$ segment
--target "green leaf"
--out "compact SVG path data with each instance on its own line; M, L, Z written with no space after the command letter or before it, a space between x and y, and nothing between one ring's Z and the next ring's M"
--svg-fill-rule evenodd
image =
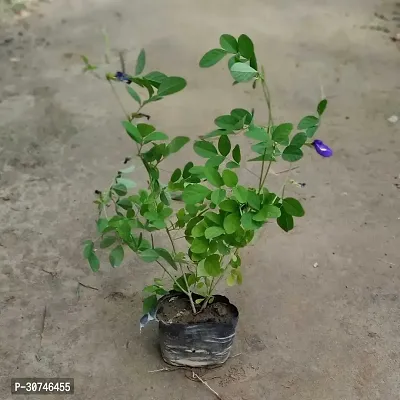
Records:
M254 221L253 218L255 214L250 212L245 212L241 217L241 223L244 229L247 230L254 230L259 229L262 225L262 223L260 222Z
M301 204L297 199L293 198L285 198L283 201L282 205L285 211L290 215L296 217L303 217L305 214L304 210Z
M141 136L137 127L128 121L122 121L122 124L128 134L134 141L138 143L142 143L142 136Z
M158 252L154 249L147 249L138 254L142 260L149 263L152 262L156 261L159 257L159 256Z
M206 239L212 239L222 235L225 234L225 230L221 227L215 226L214 226L207 228L205 231L205 235Z
M313 116L306 116L300 121L298 125L298 129L302 130L310 128L315 126L318 125L319 121L319 120L317 117Z
M209 183L211 183L213 186L218 187L222 186L224 183L224 182L221 177L221 176L217 170L213 167L205 167L204 169L204 173Z
M232 171L228 169L227 169L223 171L222 176L223 181L226 186L230 187L234 187L236 186L238 182L238 178L235 172Z
M173 94L178 92L182 90L186 87L187 83L186 80L180 77L166 77L162 82L159 87L157 92L158 96L164 96Z
M143 301L143 313L146 314L153 311L157 306L157 301L158 303L157 297L156 295L152 295L148 297L146 297Z
M220 225L222 224L222 216L211 211L209 211L204 214L205 220L206 218L208 222L209 221L215 224Z
M191 140L187 137L183 136L177 136L172 140L168 146L169 155L177 152Z
M226 167L231 169L238 168L241 166L235 162L231 161L227 163L226 166Z
M263 222L267 220L269 218L278 218L281 214L281 212L279 208L273 205L268 204L263 206L259 212L253 216L253 220L256 221Z
M239 164L241 160L241 155L240 146L237 144L234 148L232 152L232 154L234 161Z
M229 136L224 135L222 136L221 136L218 142L218 149L221 155L226 156L230 153L231 147L231 143L228 137Z
M86 241L86 243L84 247L83 254L84 258L87 259L88 259L93 252L94 246L94 242L92 241Z
M212 143L205 141L195 141L193 147L194 151L200 156L204 158L209 158L217 154L218 154L218 152L214 145Z
M88 259L89 264L93 272L97 272L99 270L100 262L97 256L93 251L89 256Z
M249 60L251 59L254 54L254 45L252 41L247 35L243 34L239 36L238 41L238 48L241 55L245 58Z
M220 257L218 254L214 254L209 256L205 259L204 266L204 268L207 274L213 277L215 277L219 276L222 272L221 266Z
M289 145L289 146L285 148L282 154L282 159L289 162L295 162L299 160L303 157L303 153L301 149L295 146L291 145Z
M244 63L237 63L233 64L230 70L232 77L238 82L246 82L251 80L258 75L258 72L249 65Z
M112 186L112 190L119 196L125 196L127 194L127 190L126 186L120 183Z
M175 182L179 180L181 176L181 171L178 167L173 173L170 180L171 182Z
M240 57L236 56L238 55L233 55L235 56L230 57L228 61L228 69L231 70L232 66L236 63L240 62Z
M192 243L190 249L193 253L198 254L204 253L207 249L209 244L209 241L202 237L200 238L195 238Z
M138 129L140 134L142 137L143 138L145 137L156 130L154 126L149 124L143 123L138 123L137 125L137 129Z
M99 233L102 233L108 226L108 219L103 218L99 218L97 221L97 229Z
M226 195L226 191L223 189L218 189L214 191L213 192L211 195L211 200L214 204L218 205L225 199Z
M324 99L320 101L317 107L317 111L319 115L319 116L323 116L322 115L324 112L327 106L328 101L325 99Z
M237 124L239 120L235 117L231 115L224 115L217 117L214 121L214 123L220 128L230 130L235 130L236 124Z
M203 136L204 139L213 137L217 137L223 135L231 134L232 132L228 130L222 129L217 129Z
M225 161L225 157L218 155L216 155L208 159L205 165L207 167L218 167Z
M261 202L260 201L260 197L258 194L251 190L249 190L248 193L248 197L247 201L251 208L256 209L254 210L259 210Z
M317 130L318 130L318 125L311 127L307 129L306 130L306 134L308 138L312 138Z
M204 236L204 233L207 228L207 227L206 223L203 220L198 223L198 224L194 226L191 232L191 236L192 236L195 238Z
M249 138L257 140L263 142L269 141L270 143L270 138L267 133L265 129L254 125L249 127L249 129L245 132L245 136L249 137Z
M137 59L135 71L135 75L140 75L143 71L145 67L146 58L144 49L141 49Z
M239 186L233 188L232 192L236 199L241 203L245 203L247 202L248 194L248 190L244 187L239 185Z
M117 202L117 205L121 207L127 211L126 216L128 219L132 219L132 221L135 216L135 211L131 208L129 207L132 207L132 203L127 199L121 199L121 200ZM139 221L135 220L134 223L139 225ZM128 207L128 203L129 201L129 205ZM126 200L128 201L125 201Z
M238 210L239 208L239 204L235 201L231 199L228 199L223 201L219 204L219 208L224 211L230 212L234 212Z
M129 179L125 178L117 178L116 180L118 185L122 185L129 189L136 187L136 183L133 181Z
M223 226L227 234L231 234L237 231L240 227L240 219L238 215L236 214L230 214L226 216L224 220Z
M124 258L124 250L122 246L120 245L118 245L112 250L109 256L109 260L112 267L115 267L120 266Z
M294 225L293 217L287 213L283 208L281 211L281 215L277 220L278 225L285 231L288 232L293 229Z
M237 109L233 109L230 114L235 117L239 120L243 120L243 118L246 125L250 125L253 119L253 118L252 114L248 111L244 109L240 108L235 108Z
M158 71L153 71L144 76L144 78L150 82L154 87L158 88L161 83L167 78L167 75Z
M303 146L307 140L307 136L306 133L303 132L299 132L293 137L290 143L291 146L294 146L299 148Z
M289 136L291 133L293 129L293 124L289 123L285 123L277 126L274 130L272 134L272 140L282 145L287 145L289 142Z
M231 271L230 275L227 276L226 280L227 286L231 287L235 285L236 283L236 274L233 274Z
M126 88L131 97L141 105L141 101L140 97L136 91L131 87L127 85L126 84Z
M191 174L196 175L203 176L204 174L204 167L202 166L194 166L189 170Z
M176 264L172 256L169 251L163 248L155 248L156 253L166 261L171 266L176 270L178 269Z
M190 184L184 188L182 196L183 201L187 204L194 204L199 203L205 200L206 197L210 194L211 190L204 186L200 184Z
M190 169L194 166L193 162L188 162L184 167L182 174L183 178L186 179L190 177L191 176Z
M199 63L200 68L207 68L212 66L219 62L227 53L227 51L222 49L218 49L216 48L211 50L204 54Z
M143 143L145 144L153 141L162 140L167 140L168 138L168 136L164 133L156 131L149 134L144 138Z
M115 243L116 239L115 237L111 236L106 236L108 237L104 237L100 243L100 248L106 248L110 246Z
M224 34L220 36L220 40L219 40L221 47L225 50L230 53L235 54L238 52L238 43L237 41L232 35L228 34Z

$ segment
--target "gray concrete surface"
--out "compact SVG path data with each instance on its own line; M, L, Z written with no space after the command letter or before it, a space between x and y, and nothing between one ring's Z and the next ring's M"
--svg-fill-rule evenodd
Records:
M234 353L241 353L220 369L207 372L205 378L224 400L348 400L369 399L398 400L400 395L400 295L399 252L400 210L399 193L400 123L390 124L386 118L400 113L399 49L388 37L396 31L400 5L394 1L362 0L292 0L148 1L72 0L41 4L30 17L0 27L0 168L0 398L10 400L9 378L20 376L68 376L76 378L76 400L213 399L213 395L204 385L185 379L185 371L148 373L163 367L158 351L155 325L138 334L142 286L151 281L154 268L131 257L125 266L112 271L106 266L95 276L81 258L81 242L94 232L95 209L92 203L94 189L106 187L125 156L132 155L134 148L118 124L122 116L106 84L84 74L78 53L100 61L105 50L100 30L106 27L114 49L125 49L130 67L142 46L147 50L149 68L187 77L187 90L149 108L154 123L171 135L188 135L194 138L212 129L214 117L237 106L255 107L262 117L261 96L242 86L232 87L225 66L202 71L196 66L201 55L216 44L221 33L249 33L269 75L276 119L296 121L314 108L322 87L330 102L320 137L332 146L336 155L327 161L308 153L293 177L307 186L292 191L304 199L307 215L289 235L271 226L244 255L244 285L225 291L240 309L241 315ZM118 59L113 52L111 66L102 65L102 71L117 69ZM97 287L98 291L81 287L77 296L77 281ZM174 160L164 167L171 171L181 160ZM271 186L280 187L277 177L271 176ZM47 311L42 337L41 333L44 307ZM189 160L194 157L189 147L184 154ZM244 170L243 176L252 181L254 177ZM381 13L387 20L374 16Z

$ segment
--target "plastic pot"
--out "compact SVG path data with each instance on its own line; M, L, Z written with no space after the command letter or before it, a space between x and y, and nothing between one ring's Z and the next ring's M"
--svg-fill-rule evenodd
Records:
M172 302L183 298L188 299L185 294L178 292L172 292L162 297L159 301L156 312L156 317L159 322L159 337L161 353L165 362L172 365L180 366L199 367L223 364L229 357L234 338L239 315L237 308L229 302L228 298L215 294L213 303L207 307L217 307L220 303L226 312L223 321L219 318L210 318L205 321L185 323L181 322L165 321L160 315L167 302ZM194 299L201 297L193 295Z

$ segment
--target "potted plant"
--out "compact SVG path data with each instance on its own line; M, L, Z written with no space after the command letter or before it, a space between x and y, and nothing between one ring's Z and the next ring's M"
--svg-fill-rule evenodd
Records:
M286 180L280 193L271 192L266 185L272 164L280 158L289 163L288 175L293 164L301 159L304 147L313 147L322 157L330 157L333 151L321 141L313 139L327 105L326 98L319 102L315 114L302 118L296 129L292 123L278 123L273 119L270 95L263 67L258 65L252 40L244 34L236 38L226 33L220 37L220 47L209 51L200 59L200 68L212 67L229 54L228 68L235 83L251 83L254 89L260 88L264 96L268 118L263 122L256 122L253 110L238 108L215 118L216 128L193 143L194 152L204 161L197 165L189 161L166 178L160 173L160 164L168 157L174 157L189 141L189 137L179 136L172 139L149 123L137 122L140 118L151 118L143 112L144 107L180 91L186 87L186 81L180 77L169 76L157 71L144 74L145 52L141 51L137 60L135 75L129 75L123 71L105 75L109 83L124 82L129 95L138 103L137 111L127 113L122 125L136 147L136 155L148 175L148 186L138 191L129 176L134 170L134 165L119 169L111 186L98 194L95 202L100 213L97 222L98 238L85 242L84 255L93 271L99 271L98 248L108 250L111 267L120 266L127 251L132 250L143 262L159 264L160 272L144 289L143 316L140 322L141 328L149 321L154 319L159 321L161 351L165 362L175 365L203 366L224 363L229 356L238 319L238 310L227 298L216 294L219 282L230 286L243 283L240 250L250 244L256 232L269 222L275 221L286 233L293 229L295 219L304 215L303 207L297 199L285 196ZM234 143L237 136L244 136L251 141L254 154L248 161L258 163L260 171L257 184L252 186L240 181L235 171L243 166L241 146ZM132 86L146 92L145 100ZM84 58L88 70L96 69ZM165 234L166 241L160 242L160 233Z

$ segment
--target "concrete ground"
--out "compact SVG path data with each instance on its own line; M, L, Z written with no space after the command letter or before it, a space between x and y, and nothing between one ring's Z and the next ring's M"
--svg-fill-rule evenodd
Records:
M139 336L138 319L141 314L141 288L151 281L156 269L131 257L123 267L111 271L106 262L100 273L93 274L81 257L81 242L94 234L93 190L105 188L126 156L135 151L119 124L122 115L106 83L83 74L79 53L101 63L105 49L101 29L106 29L113 49L126 50L127 64L131 69L141 47L146 48L149 68L187 77L188 89L148 108L154 123L171 135L188 135L193 138L212 130L214 117L235 107L256 105L257 116L262 119L261 95L244 86L231 87L226 65L202 71L197 66L200 55L217 44L220 33L249 34L254 40L259 57L265 65L270 82L276 119L295 122L313 110L323 90L330 102L320 135L335 151L334 158L324 160L311 152L303 159L293 178L307 186L290 189L304 201L307 215L290 235L272 227L262 233L255 245L243 252L244 284L225 291L241 311L234 354L241 353L219 369L206 372L205 378L224 400L345 400L368 399L397 400L400 395L400 241L400 123L389 123L388 117L400 114L400 52L389 36L399 31L400 4L390 0L279 0L213 0L191 1L66 0L52 3L42 2L29 17L0 27L0 377L0 399L10 399L9 377L75 377L76 400L213 399L214 395L204 385L186 379L184 371L150 372L164 367L157 349L157 326L150 326ZM101 71L118 69L118 56L111 52L111 65L102 64ZM181 164L181 158L164 165L168 171ZM189 160L194 157L189 146L182 154ZM271 186L281 187L277 176L271 176ZM245 170L242 177L252 183L255 178ZM247 167L256 173L259 167L248 162ZM99 289L84 288L79 282Z

